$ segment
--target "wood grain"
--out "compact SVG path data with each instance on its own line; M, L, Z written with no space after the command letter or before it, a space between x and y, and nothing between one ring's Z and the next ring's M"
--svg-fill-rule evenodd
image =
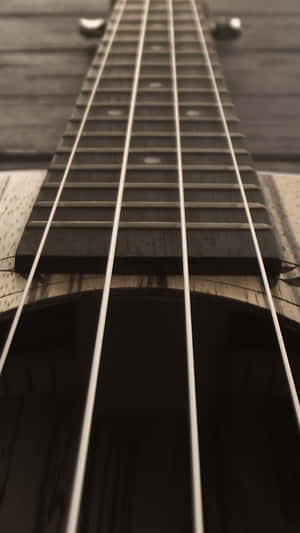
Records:
M268 16L275 13L279 15L289 13L300 13L300 8L298 0L288 0L284 2L280 0L273 0L270 2L262 2L259 0L208 0L213 10L238 14L245 14L264 15Z
M0 134L1 165L5 165L5 153L21 153L30 150L39 158L41 153L52 154L56 147L95 49L96 41L87 41L78 34L76 10L85 10L85 5L78 0L75 4L70 2L64 3L64 10L55 2L5 2L0 5L3 14L10 10L11 16L0 19L0 27L2 38L0 48L0 63L2 75L0 82L0 113L5 125ZM242 38L234 43L218 44L218 49L234 102L242 122L243 130L249 138L249 150L258 156L259 164L263 167L263 160L270 162L273 168L278 167L281 154L287 168L298 156L298 126L300 118L298 71L299 67L298 51L300 47L298 35L300 16L276 16L284 8L278 4L266 22L264 17L255 15L255 10L251 7L251 16L244 16L244 30ZM216 7L234 9L235 3L222 0ZM286 12L297 11L297 3L288 2ZM249 3L242 2L239 13L243 12ZM11 166L13 162L11 156L6 166ZM260 10L265 9L270 12L269 7L262 6ZM97 4L92 2L88 4L92 8ZM25 159L20 165L27 167ZM58 15L48 17L49 13ZM27 17L19 15L24 12Z
M110 0L90 0L86 2L82 0L65 0L62 2L59 0L49 0L45 2L38 0L2 0L0 8L0 12L2 16L5 15L15 14L20 15L24 14L28 15L38 15L42 13L46 13L53 16L60 16L62 12L63 14L68 13L93 14L100 16L106 13L109 8L111 3Z
M44 15L36 17L30 16L24 18L17 16L0 19L0 29L2 37L0 48L0 53L21 51L31 57L29 54L53 51L60 55L65 49L75 53L79 51L84 55L85 49L90 49L96 47L97 39L88 40L81 35L78 30L78 15L62 13L59 17L51 18Z

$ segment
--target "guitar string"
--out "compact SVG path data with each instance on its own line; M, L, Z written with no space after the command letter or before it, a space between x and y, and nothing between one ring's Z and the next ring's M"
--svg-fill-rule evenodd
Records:
M107 262L103 289L96 336L90 374L80 439L78 455L75 470L68 517L67 522L66 533L76 533L78 524L86 466L95 401L97 389L102 350L111 286L112 275L115 257L122 204L128 161L135 111L140 74L149 12L150 0L145 0L144 5L144 15L141 22L140 36L137 50L137 54L128 120L120 177L112 230Z
M58 190L55 198L43 233L35 256L18 306L2 351L0 359L0 377L8 356L14 337L17 328L34 278L45 244L47 238L60 200L74 157L94 99L102 74L108 57L126 5L128 0L123 0L120 4L120 11L109 40L97 75L78 131Z
M253 243L269 307L276 335L286 376L291 398L298 426L300 432L300 405L294 380L287 353L277 314L266 271L261 251L245 191L231 137L226 118L215 76L207 46L199 14L198 10L196 6L195 0L190 0L192 9L194 16L201 45L202 44L214 91L224 128L232 160L240 190Z
M195 377L194 356L192 316L190 293L190 279L185 206L183 175L183 170L179 105L177 75L176 53L174 15L173 10L173 0L168 0L169 16L169 27L173 89L174 107L176 134L177 159L178 173L178 183L180 203L180 222L183 273L186 340L187 367L188 379L189 422L190 432L190 445L192 484L193 514L193 527L194 533L204 533L203 509L201 479L200 452L198 428L197 403Z

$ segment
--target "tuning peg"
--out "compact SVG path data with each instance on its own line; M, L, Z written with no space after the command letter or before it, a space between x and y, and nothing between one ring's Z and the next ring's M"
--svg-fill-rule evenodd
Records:
M235 17L231 18L225 17L221 17L217 19L210 22L210 29L212 34L216 40L232 40L237 38L241 35L242 31L242 23L240 18Z
M86 37L91 38L97 37L101 37L104 32L106 24L104 19L100 18L96 19L92 19L83 18L79 19L79 25L80 33Z

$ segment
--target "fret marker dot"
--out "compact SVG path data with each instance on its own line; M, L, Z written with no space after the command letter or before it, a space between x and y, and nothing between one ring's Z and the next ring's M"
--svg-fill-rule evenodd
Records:
M108 110L108 114L111 116L119 116L123 114L122 110L118 109L110 109L112 110Z
M191 117L198 116L202 113L198 110L192 109L186 111L186 115Z
M161 162L161 161L160 157L152 156L146 156L144 159L144 163L149 164L160 164Z
M152 51L157 51L155 52L160 51L164 48L160 45L152 45L151 48Z
M160 82L151 82L150 84L149 82L149 87L154 88L160 88L164 85Z

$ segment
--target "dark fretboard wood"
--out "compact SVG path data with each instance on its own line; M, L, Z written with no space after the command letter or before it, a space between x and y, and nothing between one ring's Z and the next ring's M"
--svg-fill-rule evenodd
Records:
M257 274L258 267L222 122L189 1L174 1L174 13L183 167L186 195L189 250L192 273L229 274ZM180 223L177 183L177 163L167 3L152 0L147 26L127 171L115 268L117 273L181 273ZM83 132L39 267L41 271L72 271L101 272L105 269L123 153L144 2L128 0ZM18 250L16 268L21 272L29 269L70 154L120 7L117 3L101 45L88 72L65 133L56 152ZM278 274L279 262L268 216L252 165L226 85L214 46L204 18L204 29L222 101L266 264L269 274Z

